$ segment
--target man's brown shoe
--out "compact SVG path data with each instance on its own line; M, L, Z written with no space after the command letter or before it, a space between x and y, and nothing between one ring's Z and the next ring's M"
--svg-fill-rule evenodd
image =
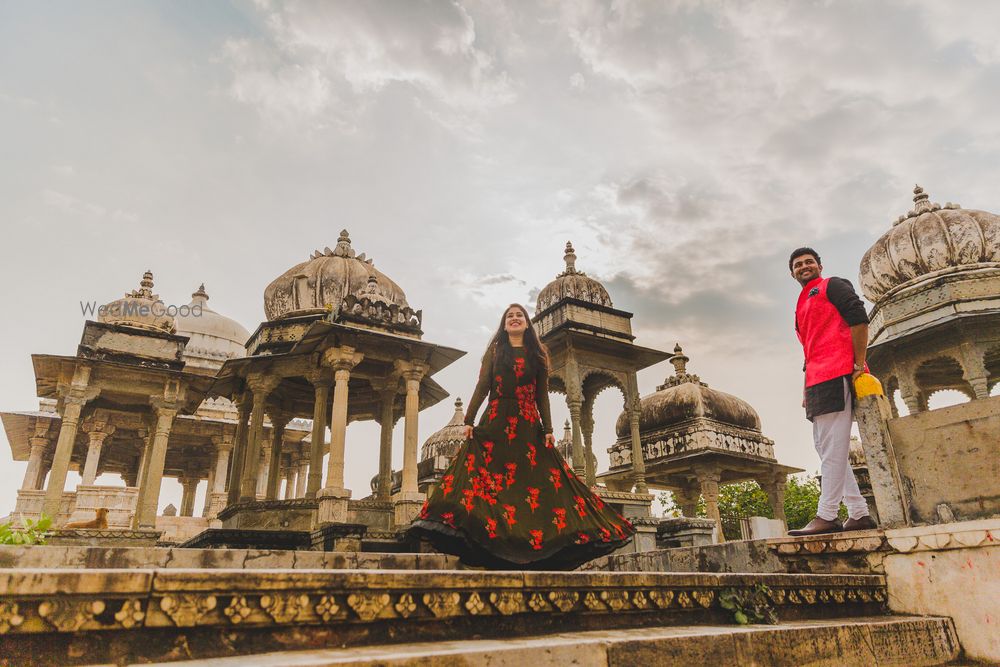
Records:
M800 529L787 531L789 536L805 536L829 533L841 532L843 529L841 525L835 521L828 521L817 516L804 527Z
M843 525L843 531L866 530L876 529L878 527L876 523L869 514L857 519L848 518Z

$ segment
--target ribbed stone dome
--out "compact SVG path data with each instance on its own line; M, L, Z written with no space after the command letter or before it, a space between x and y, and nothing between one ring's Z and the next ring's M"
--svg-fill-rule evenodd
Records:
M421 450L421 460L431 459L437 456L453 457L465 440L465 430L463 404L461 398L455 400L455 411L450 421L444 427L433 434L423 443Z
M103 323L127 326L153 331L175 333L176 329L174 318L166 312L167 308L158 295L153 293L153 274L146 270L140 283L140 288L124 295L124 297L109 303L98 311L98 321Z
M251 335L242 325L230 318L220 314L208 307L207 302L209 298L203 283L192 295L192 299L186 308L179 309L176 317L177 333L189 337L184 354L188 365L206 368L218 368L228 359L245 356L244 345Z
M266 316L270 320L322 312L328 307L339 308L346 296L375 290L381 301L403 308L409 308L404 292L398 285L375 268L371 259L366 258L364 254L356 255L347 231L343 230L334 249L327 248L313 253L308 260L291 268L268 285L264 293L264 307ZM369 278L374 278L374 286L369 284Z
M875 304L895 287L944 270L957 271L983 264L991 265L1000 262L1000 216L987 212L960 208L957 204L947 203L943 206L931 202L919 185L914 190L914 209L897 219L892 227L863 256L860 267L860 285L866 297Z
M640 427L642 431L657 431L697 417L707 418L721 423L759 432L761 427L759 416L748 403L730 394L709 388L697 375L688 374L685 367L689 357L684 355L680 345L676 345L670 361L675 367L675 375L668 377L662 385L658 386L656 392L640 400ZM630 427L627 413L623 412L616 421L616 434L620 439L629 435Z
M575 266L576 256L571 242L567 242L564 257L566 264L566 270L560 274L540 291L537 298L535 312L539 313L564 298L573 298L603 306L612 307L612 302L608 293L601 283L582 272L576 270Z

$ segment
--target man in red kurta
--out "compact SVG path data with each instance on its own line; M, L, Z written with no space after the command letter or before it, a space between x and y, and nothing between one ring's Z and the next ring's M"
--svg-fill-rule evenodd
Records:
M796 306L795 327L805 355L805 374L804 405L807 417L813 424L814 443L821 460L821 492L816 517L802 529L789 531L789 535L806 535L876 528L849 463L850 436L853 419L853 381L864 372L868 335L868 318L863 303L848 280L835 277L823 278L820 258L814 249L805 247L794 250L789 259L790 274L803 286ZM841 501L847 506L849 517L842 526L836 521Z

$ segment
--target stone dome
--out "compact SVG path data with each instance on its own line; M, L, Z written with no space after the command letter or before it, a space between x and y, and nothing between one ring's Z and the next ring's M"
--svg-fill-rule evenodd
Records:
M567 242L564 257L566 264L566 269L540 291L537 298L535 312L539 313L564 298L573 298L603 306L612 307L612 302L608 293L601 283L575 268L576 256L571 242Z
M134 290L123 297L107 304L98 311L98 321L108 324L121 325L157 332L176 333L176 326L174 318L166 312L167 308L158 295L153 293L153 274L147 270L144 274L138 290Z
M860 267L860 284L864 295L875 304L890 290L932 273L937 275L946 270L957 271L981 265L1000 262L1000 216L979 210L961 209L958 204L947 203L943 206L929 201L929 197L919 185L914 190L914 209L899 217L892 226L863 256Z
M657 392L640 399L640 429L646 432L662 430L694 418L705 418L743 429L760 432L761 427L759 415L748 403L730 394L709 388L698 376L686 373L686 364L689 359L679 344L674 347L674 355L668 360L675 366L675 375L666 378L663 384L657 387ZM628 414L623 411L616 423L616 435L620 438L628 437L630 430Z
M184 354L188 365L197 367L217 369L228 359L245 356L246 352L244 345L251 335L240 323L211 309L207 304L209 298L203 283L192 295L192 300L187 306L179 309L176 318L177 333L189 337Z
M264 293L264 306L266 317L270 320L324 312L328 307L339 308L347 296L357 294L371 294L370 277L375 279L374 289L384 302L402 308L409 309L404 292L397 284L374 267L372 259L365 257L364 253L356 256L347 230L343 230L334 249L326 248L322 251L315 251L307 261L292 267L268 285Z
M430 436L423 444L421 450L421 460L432 459L437 456L453 457L465 440L465 431L463 401L459 398L454 403L455 411L450 421L442 428Z

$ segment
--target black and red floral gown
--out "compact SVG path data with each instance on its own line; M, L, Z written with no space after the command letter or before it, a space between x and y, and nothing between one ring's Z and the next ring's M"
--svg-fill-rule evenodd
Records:
M482 367L479 381L466 413L466 423L471 425L485 396L489 393L487 408L471 438L465 442L409 529L410 534L426 539L440 551L459 556L464 564L499 569L570 569L625 545L635 532L631 524L597 497L575 474L556 449L545 445L545 433L552 433L546 369L532 369L526 362L523 348L515 347L512 365L495 368L491 357Z

